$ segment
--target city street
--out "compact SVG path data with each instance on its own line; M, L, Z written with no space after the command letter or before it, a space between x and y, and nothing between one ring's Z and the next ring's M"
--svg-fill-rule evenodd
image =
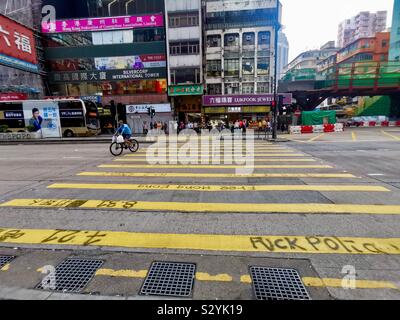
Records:
M342 133L285 136L290 142L272 143L260 140L255 141L255 167L253 175L243 176L235 175L235 168L227 165L182 166L150 165L145 159L147 145L143 144L136 155L125 151L119 159L111 156L107 144L0 145L0 256L14 256L13 260L0 267L0 298L57 298L57 294L35 289L45 275L40 272L46 266L56 266L67 258L75 257L96 259L105 261L82 293L97 296L143 298L139 292L153 261L196 263L196 275L192 299L254 299L249 268L253 266L297 269L312 299L400 299L400 169L400 130L396 128L351 128ZM343 288L349 269L355 272L355 288Z

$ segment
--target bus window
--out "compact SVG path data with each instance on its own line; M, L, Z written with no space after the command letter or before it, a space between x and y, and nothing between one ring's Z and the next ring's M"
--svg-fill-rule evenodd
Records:
M7 126L7 128L12 129L25 129L25 122L22 103L0 103L0 126Z

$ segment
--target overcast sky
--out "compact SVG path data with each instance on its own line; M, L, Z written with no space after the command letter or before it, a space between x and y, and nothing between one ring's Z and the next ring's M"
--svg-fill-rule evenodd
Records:
M282 20L284 27L284 31L288 37L290 48L289 59L291 60L304 51L318 48L322 45L331 40L337 41L337 32L339 23L346 19L351 17L362 11L374 11L388 10L388 27L392 19L393 4L394 0L280 0L283 6Z

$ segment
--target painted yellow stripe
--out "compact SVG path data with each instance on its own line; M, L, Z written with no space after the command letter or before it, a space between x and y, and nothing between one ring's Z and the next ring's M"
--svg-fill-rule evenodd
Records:
M400 141L400 137L390 134L387 132L382 130L381 132L385 135L392 138L393 139L397 141Z
M316 191L339 192L390 192L390 190L384 187L380 186L350 185L253 185L255 186L247 185L240 186L230 185L195 185L153 184L96 184L92 183L88 184L80 183L56 183L47 187L50 189L83 189L106 190L147 190L174 191L190 191L213 192L223 192L266 191Z
M314 159L300 158L291 158L287 159L281 158L270 158L264 159L256 158L255 157L254 162L315 162L317 161ZM117 162L148 162L147 158L140 159L136 158L119 158L112 161ZM209 159L210 164L212 160L211 158L210 160L210 156L204 159L206 159ZM221 161L224 161L223 157L222 159L221 157ZM201 159L200 161L205 158L200 158Z
M370 238L348 237L298 236L236 235L194 234L172 234L138 233L107 231L73 230L13 229L0 228L0 243L26 245L82 246L127 248L193 250L231 252L255 252L264 253L269 252L280 253L337 254L400 255L400 238Z
M10 267L10 263L8 263L4 265L0 270L1 271L5 272L8 271L9 271Z
M325 165L256 165L252 166L246 165L189 165L117 165L113 164L109 165L107 164L105 165L99 165L98 168L122 168L145 169L235 169L244 168L267 169L329 169L333 166Z
M148 270L141 270L137 271L133 270L123 270L103 269L99 269L95 275L98 276L122 277L129 278L135 278L142 279L146 278L147 274L148 274ZM211 275L208 273L201 272L197 272L195 276L197 281L218 282L232 282L233 280L232 276L225 274Z
M305 285L309 287L326 287L343 288L343 279L327 278L323 278L303 277L302 279ZM395 289L399 290L400 288L395 284L391 282L387 281L364 280L360 280L356 279L354 284L356 289Z
M326 134L324 133L322 134L321 134L308 140L308 142L312 142L317 140L317 139L321 138Z
M138 278L145 278L147 275L148 271L146 270L134 271L136 270L122 270L104 269L100 269L96 272L96 276L104 276L119 277Z
M0 207L17 207L40 208L69 208L92 209L113 209L137 211L188 212L231 213L293 213L316 214L360 214L383 215L400 215L400 205L369 205L347 204L331 204L311 203L289 204L267 203L212 203L178 202L154 202L144 201L96 200L59 199L15 199L0 205Z
M262 153L258 154L254 154L254 157L309 157L308 155L300 154L288 153L290 154L284 153L276 153L278 154L272 153L267 154L265 153ZM166 156L172 157L176 157L180 155L174 154L163 154L159 155L155 154L154 158ZM146 157L146 154L139 154L133 153L135 154L128 154L127 157ZM201 154L198 154L197 153L193 155L197 157L204 156L200 153ZM223 154L221 154L220 157L223 158ZM211 154L208 156L210 157L213 155ZM243 157L246 156L245 154Z
M260 153L265 153L269 154L278 153L294 153L299 151L289 150L284 150L280 149L278 150L264 150L260 152L260 150L254 150L254 152L252 152L256 155ZM182 152L183 155L196 154L203 154L210 155L214 152L210 151L195 150L193 151ZM170 155L168 154L175 155L179 155L180 153L179 151L175 152L153 152L155 151L151 152L155 154L155 155L160 154L165 155L163 154ZM238 150L237 152L240 154L245 154L251 152L249 150ZM151 151L147 152L148 151L144 152L138 152L134 154L141 155L145 155ZM215 152L218 154L224 154L224 150L218 150L221 152ZM229 153L233 153L234 154L236 150L229 150Z
M258 173L242 175L238 174L207 173L152 173L128 172L124 173L118 172L83 172L78 174L78 176L106 177L139 177L174 178L236 178L234 179L241 178L239 179L248 178L316 178L327 179L331 178L348 179L358 178L352 174L326 173Z
M200 281L217 282L232 282L233 280L232 276L225 274L211 275L207 273L197 272L196 275L196 280Z
M353 141L357 141L357 137L355 132L353 130L352 135L352 139Z
M326 278L308 277L303 277L302 280L305 286L310 287L321 287L346 288L342 286L343 279ZM394 289L398 290L400 289L395 283L387 281L365 280L356 280L354 284L356 289ZM240 282L248 284L251 284L252 282L250 275L242 275L240 278Z

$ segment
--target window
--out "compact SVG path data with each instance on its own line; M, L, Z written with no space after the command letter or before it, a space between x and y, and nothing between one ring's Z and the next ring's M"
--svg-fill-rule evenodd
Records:
M192 41L186 42L176 42L170 43L170 54L173 55L191 55L195 54L195 55L199 54L200 50L200 46L199 41Z
M255 34L253 33L243 33L243 38L242 43L243 41L243 46L254 46L255 44Z
M225 72L225 76L239 76L239 59L229 59L225 60L225 66L224 70Z
M221 36L219 35L210 35L212 36L207 36L207 47L221 47Z
M198 12L193 12L195 13L186 13L169 15L169 26L172 28L187 27L194 26L198 26L199 24L199 16Z
M220 84L208 84L207 87L207 94L210 95L218 95L222 94L222 85Z
M176 84L195 83L200 83L200 69L196 68L186 68L182 69L175 69L171 70L171 80L172 84Z
M207 63L207 76L210 77L214 77L221 76L222 67L222 63L221 60L208 60Z
M230 84L225 84L225 94L240 94L239 88L240 90L239 83L228 83Z
M261 46L270 46L271 37L271 33L267 31L268 32L259 32L258 35L258 45Z
M245 94L253 94L254 92L254 83L243 83L242 88L242 93Z
M257 61L257 71L258 75L268 75L270 71L269 70L269 58L258 58Z
M269 93L269 83L265 82L261 82L257 84L257 93L261 94L264 93Z
M387 47L388 42L386 41L388 40L383 40L382 42L382 46L383 48Z
M254 63L256 61L253 59L243 59L242 67L242 71L244 75L254 75L255 71L255 67Z
M239 47L239 34L226 34L224 37L224 43L225 47Z

